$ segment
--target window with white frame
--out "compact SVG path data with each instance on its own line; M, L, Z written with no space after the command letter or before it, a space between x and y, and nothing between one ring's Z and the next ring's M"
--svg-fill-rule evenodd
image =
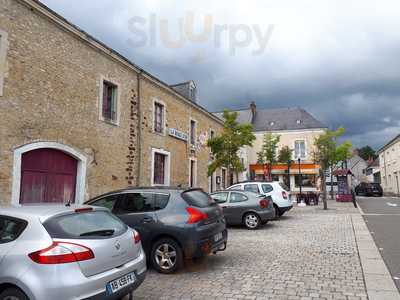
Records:
M101 119L105 121L113 123L117 123L117 119L118 95L118 86L115 84L111 82L106 80L102 80L102 90L101 113Z
M158 101L154 101L154 106L153 119L154 123L153 126L154 132L164 134L165 130L165 105L162 103Z
M306 157L306 145L304 140L297 140L295 141L294 154L296 159L300 158L303 159Z
M194 146L196 145L196 132L197 122L195 120L191 119L190 122L190 144Z
M152 172L152 185L155 186L168 186L170 183L170 154L169 152L157 149L153 149L152 152L152 164L151 168Z
M7 62L6 62L8 46L8 35L5 31L1 30L0 31L0 96L4 95L3 94L4 77L6 76L7 68Z
M189 158L189 187L194 188L192 187L196 187L197 183L197 162L195 159L191 158L190 160Z

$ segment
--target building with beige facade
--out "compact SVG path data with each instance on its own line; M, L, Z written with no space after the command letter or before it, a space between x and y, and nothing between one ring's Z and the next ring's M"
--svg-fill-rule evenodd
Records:
M10 203L17 205L35 202L72 202L81 203L90 198L115 189L139 185L167 185L200 186L207 190L216 188L218 180L208 178L206 169L211 159L209 151L205 145L208 137L222 129L221 121L183 93L186 85L170 86L142 69L113 50L81 30L36 0L0 0L0 117L0 204Z
M300 175L301 174L303 191L314 191L319 171L319 166L315 164L313 155L315 151L314 144L314 139L325 132L326 126L316 119L304 109L298 108L264 109L257 109L256 103L252 102L249 108L238 111L238 121L241 123L248 123L252 124L256 139L252 146L242 150L241 156L247 169L241 176L240 180L255 179L265 179L265 166L261 165L257 163L258 157L257 153L261 150L263 142L264 134L269 133L280 136L280 140L277 153L283 147L288 146L292 151L292 159L291 163L274 164L272 167L272 180L284 182L295 192L299 191Z
M396 195L400 196L400 135L398 135L381 148L377 152L379 156L380 172L381 176L381 184L385 195Z

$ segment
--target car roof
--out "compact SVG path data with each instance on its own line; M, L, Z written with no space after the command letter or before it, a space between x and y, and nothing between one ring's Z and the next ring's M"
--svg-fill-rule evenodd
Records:
M94 197L84 203L87 203L91 201L111 195L128 192L133 191L131 192L138 191L150 191L154 192L156 191L172 193L180 193L198 190L204 191L200 188L188 188L184 187L166 186L156 186L144 187L146 186L136 187L132 186L127 188L111 191Z
M251 191L246 191L238 189L231 189L229 190L224 190L216 191L210 194L213 194L225 192L227 193L231 192L235 192L252 194L256 196L261 196L261 194Z
M263 181L250 180L246 181L242 181L234 184L232 186L240 184L257 184L261 183L262 184L278 184L281 182L277 181Z
M86 205L74 205L68 206L60 204L31 204L33 205L14 206L0 207L0 215L10 216L11 217L25 219L30 219L37 218L43 221L54 216L69 213L73 213L77 209L88 208L92 208L95 210L105 210L102 208L94 207Z

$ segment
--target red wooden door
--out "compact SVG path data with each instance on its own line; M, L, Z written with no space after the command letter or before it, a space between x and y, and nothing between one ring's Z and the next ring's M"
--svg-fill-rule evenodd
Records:
M35 203L65 203L69 201L74 202L75 198L75 193L77 169L77 160L61 151L52 149L38 149L23 154L21 166L21 187L20 204Z

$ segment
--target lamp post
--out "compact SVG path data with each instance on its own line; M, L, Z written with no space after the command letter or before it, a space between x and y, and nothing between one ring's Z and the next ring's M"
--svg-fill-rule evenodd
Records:
M298 164L299 176L299 180L300 196L300 200L302 197L302 181L301 166L301 160L302 159L298 158Z
M290 158L287 162L287 167L288 165L287 171L287 175L288 185L289 191L291 190L290 175L290 169L292 162L292 161Z

